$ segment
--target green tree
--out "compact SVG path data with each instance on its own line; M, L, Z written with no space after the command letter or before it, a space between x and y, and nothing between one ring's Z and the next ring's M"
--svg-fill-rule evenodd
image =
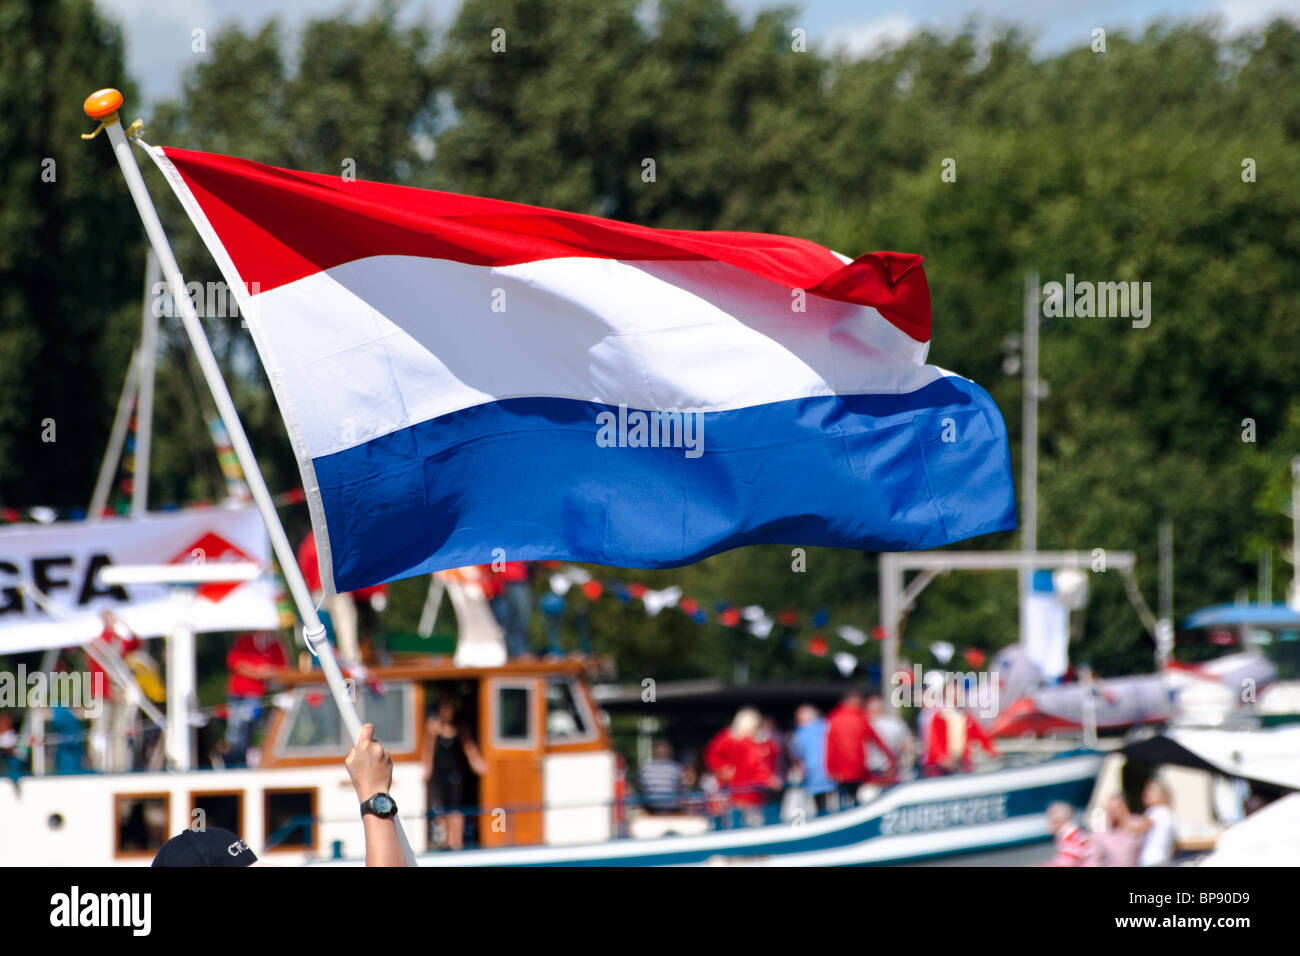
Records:
M18 508L35 505L85 506L89 499L130 350L143 269L142 230L113 158L102 139L87 144L77 137L93 127L80 108L86 95L124 75L121 31L98 14L90 0L5 1L0 3L0 93L8 109L0 131L0 237L0 484L0 504ZM124 94L133 95L133 86L123 82Z
M280 24L222 31L186 78L182 95L150 117L149 140L324 173L353 160L358 177L457 190L670 227L772 231L804 236L851 255L891 248L926 254L934 311L933 361L986 385L1004 412L1019 474L1021 379L1002 370L1021 328L1023 279L1150 282L1150 326L1118 318L1050 318L1041 329L1040 548L1133 549L1144 594L1155 600L1157 526L1175 524L1177 612L1226 599L1253 583L1260 553L1275 555L1275 597L1285 588L1289 464L1300 443L1294 376L1300 284L1300 82L1300 30L1284 20L1229 42L1214 22L1158 22L1139 34L1110 34L1104 55L1081 47L1041 58L1021 31L969 23L950 33L926 32L867 57L795 50L792 13L778 8L746 18L722 0L467 0L444 36L399 24L395 5L309 23L292 57ZM0 228L0 502L78 504L87 496L138 317L139 229L106 150L65 138L82 123L79 97L121 70L120 40L86 2L0 3L1 80L17 115L0 135L8 166ZM878 619L875 555L808 548L804 573L792 568L791 546L747 548L672 571L597 570L601 578L680 586L711 615L717 601L803 611L795 638L806 645L814 608L829 610L828 645L874 665L879 646L852 647L835 636L834 624L870 630ZM648 619L638 603L602 598L586 608L596 649L615 654L625 677L731 676L739 659L755 677L834 675L832 661L795 650L779 626L767 640L670 612ZM1014 575L950 575L931 584L904 626L904 652L925 664L934 640L992 650L1016 638ZM211 497L219 486L203 429L205 396L169 323L155 454L156 501ZM273 398L238 321L217 319L207 324L273 489L298 481ZM1149 667L1152 648L1114 575L1095 575L1081 643L1072 653L1108 673ZM188 278L217 279L215 268L160 180L150 178ZM422 580L394 587L390 626L412 629L424 594ZM41 446L36 423L48 415L58 421L58 446ZM1003 533L961 547L1015 547L1017 535ZM39 183L44 157L59 159L57 187ZM285 513L295 537L306 529L305 508Z
M284 52L286 41L279 20L271 19L253 33L230 26L211 39L210 51L187 73L179 100L158 105L146 134L152 143L234 155L273 165L387 181L415 183L428 179L436 109L431 73L432 43L427 29L400 27L396 3L380 3L364 18L337 17L311 21L303 29L292 69ZM190 501L219 493L203 422L212 410L177 321L167 325L169 363L160 370L160 391L178 398L173 417L158 423L159 501ZM278 491L297 487L300 479L277 408L247 332L236 316L208 318L205 324L270 487ZM220 282L215 264L161 177L148 170L150 185L187 279ZM283 513L295 541L307 531L305 509Z

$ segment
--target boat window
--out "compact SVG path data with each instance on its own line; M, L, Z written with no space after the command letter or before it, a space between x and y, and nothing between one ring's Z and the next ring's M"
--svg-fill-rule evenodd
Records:
M240 835L244 834L243 819L243 793L236 791L223 792L196 792L191 794L191 809L188 827L195 830L213 828L222 828Z
M383 743L390 753L403 753L414 749L413 724L411 719L409 687L402 685L387 685L383 694L376 693L367 686L359 697L359 703L362 720L375 726L374 737Z
M591 724L584 707L570 677L549 678L546 688L546 713L547 739L551 742L569 742L590 737Z
M266 836L266 851L297 850L315 848L316 789L295 790L284 789L265 790L264 799L264 832Z
M494 728L494 741L497 745L514 746L532 746L531 719L530 721L531 684L500 684L496 685L496 694Z
M349 747L338 709L328 692L314 688L301 690L295 694L288 732L276 748L276 755L283 757L305 757L344 756ZM359 688L356 701L361 720L375 725L375 738L381 741L391 753L406 753L414 749L411 687L406 684L389 684L379 693L364 685Z
M1295 629L1280 630L1271 648L1269 656L1277 667L1279 681L1292 681L1300 679L1300 632Z
M348 748L344 741L344 734L339 711L329 694L319 690L298 693L295 697L288 735L280 752L285 756L303 756L340 755L346 754Z
M168 839L170 804L170 796L165 793L150 794L119 794L114 796L116 832L115 856L154 855Z

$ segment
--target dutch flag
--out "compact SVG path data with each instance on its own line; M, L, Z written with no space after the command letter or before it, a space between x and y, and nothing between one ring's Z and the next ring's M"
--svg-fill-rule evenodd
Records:
M239 300L289 431L310 504L324 586L343 591L446 568L504 560L562 559L633 568L676 567L743 544L774 543L894 550L929 548L1016 525L1007 438L999 411L982 387L925 362L930 336L930 299L920 256L883 252L849 260L806 240L764 234L660 230L534 206L280 169L214 154L150 147L149 152L175 191Z

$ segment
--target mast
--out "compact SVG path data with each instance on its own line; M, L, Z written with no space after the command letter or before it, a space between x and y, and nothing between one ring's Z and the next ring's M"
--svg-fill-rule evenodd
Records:
M1159 527L1159 599L1160 617L1157 623L1156 644L1156 661L1157 669L1162 671L1169 662L1172 652L1174 631L1173 622L1173 535L1172 523L1168 520L1164 520Z
M139 383L140 371L139 361L140 351L138 345L132 354L117 407L107 449L103 458L85 520L92 522L99 521L107 505L113 479L119 465L129 423L131 409L134 405Z
M1293 526L1292 555L1293 572L1288 603L1292 609L1300 611L1300 455L1291 460L1292 487L1291 514Z
M1027 648L1029 641L1029 601L1032 591L1034 568L1032 558L1037 549L1037 472L1039 383L1038 379L1039 289L1037 272L1026 276L1024 291L1022 478L1020 495L1021 511L1021 551L1031 559L1020 570L1019 638L1021 646Z
M141 517L147 512L157 343L159 322L152 303L152 290L161 280L161 269L156 255L151 249L147 255L141 343L139 351L140 370L134 471L131 512L132 517Z

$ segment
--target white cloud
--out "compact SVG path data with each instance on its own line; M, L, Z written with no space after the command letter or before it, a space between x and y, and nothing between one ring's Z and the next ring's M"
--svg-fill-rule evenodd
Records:
M819 40L831 49L840 49L849 54L859 56L872 53L882 46L892 46L900 44L918 28L919 22L906 14L891 14L867 23L848 24L834 28L822 34Z
M234 22L249 30L257 30L274 15L280 18L286 29L286 41L292 50L296 30L312 19L347 13L360 18L378 7L369 0L186 0L97 0L101 8L124 27L128 69L141 88L142 97L148 103L178 95L182 73L204 55L191 50L193 29L204 28L209 45L223 26ZM460 5L460 0L413 0L400 7L399 22L446 25Z
M1214 7L1213 12L1222 18L1226 30L1232 34L1264 26L1279 16L1286 16L1292 19L1300 18L1300 2L1296 0L1220 0Z

